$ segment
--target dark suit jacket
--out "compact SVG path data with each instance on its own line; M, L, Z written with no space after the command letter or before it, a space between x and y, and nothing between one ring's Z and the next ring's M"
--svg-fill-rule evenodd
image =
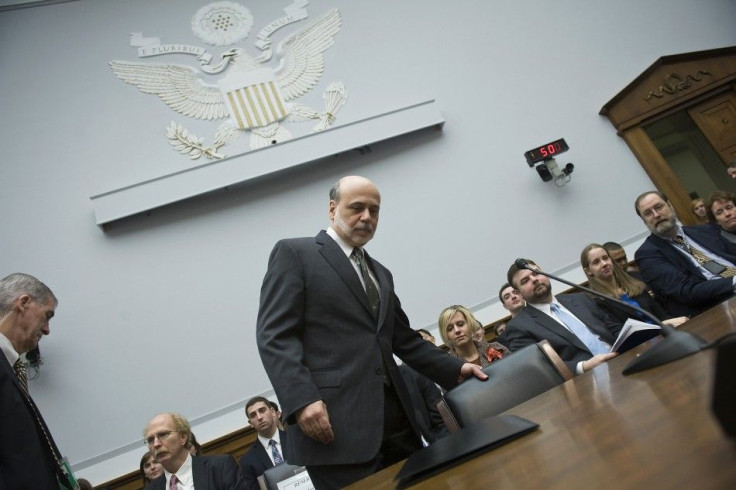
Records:
M386 370L415 431L419 434L409 396L393 357L393 353L419 372L445 387L456 385L462 363L424 340L411 328L395 293L391 272L366 254L366 260L378 279L381 299L377 321L373 316L357 272L339 245L323 230L316 237L281 240L273 249L263 283L257 325L257 342L262 360L288 422L285 458L290 464L305 465L351 464L366 462L377 456L381 444L384 410L384 375ZM295 423L295 412L318 399L326 403L334 436L334 441L326 445L306 437Z
M733 295L732 278L706 279L695 265L686 257L675 249L669 241L651 234L634 254L644 281L652 289L667 311L676 316L694 316ZM711 225L683 226L684 233L693 240L714 253L736 264L736 245L725 242L716 228Z
M510 320L505 333L509 342L508 346L512 352L545 339L550 343L574 374L577 363L590 359L593 355L577 337L548 315L532 306L528 305ZM612 345L623 325L615 321L602 311L590 297L583 293L573 293L557 296L556 299L569 310L604 341Z
M229 455L213 455L211 456L192 456L192 473L194 486L196 490L245 490L243 484L239 481L237 465L233 457ZM167 483L165 474L160 477L150 482L146 485L145 490L167 490Z
M441 400L442 395L438 387L430 380L415 371L405 364L402 364L399 368L407 386L414 410L416 420L419 426L421 433L430 444L441 438L449 434L449 433L437 408L437 403Z
M25 489L44 490L58 490L59 486L56 476L56 465L32 409L33 401L25 395L18 379L3 353L0 350L0 489L5 490ZM50 437L50 433L42 418L40 420Z
M259 490L260 488L257 479L260 476L269 468L274 466L269 456L260 441L257 438L249 450L239 459L239 470L240 478L244 483L245 487L251 490ZM286 438L286 432L279 430L281 448L283 449Z

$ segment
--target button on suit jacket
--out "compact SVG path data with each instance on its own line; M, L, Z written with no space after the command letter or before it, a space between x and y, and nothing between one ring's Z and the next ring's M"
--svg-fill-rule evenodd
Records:
M305 465L354 464L369 461L379 453L382 437L385 368L417 435L419 430L414 419L410 398L392 355L394 353L417 371L448 388L456 384L462 363L425 341L411 329L395 293L392 276L386 268L366 254L366 260L378 279L381 300L377 319L373 317L367 297L356 271L342 248L323 230L316 237L281 240L273 249L263 283L257 326L257 342L262 360L288 422L285 458L290 464ZM334 441L326 445L306 437L295 422L295 412L318 399L325 401L334 434Z

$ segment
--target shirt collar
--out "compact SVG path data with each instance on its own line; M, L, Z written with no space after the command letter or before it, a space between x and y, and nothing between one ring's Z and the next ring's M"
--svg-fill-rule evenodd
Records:
M340 247L348 258L353 254L354 247L348 243L341 237L339 235L331 226L327 228L326 232L329 236L335 240L335 241Z
M176 474L177 478L183 485L188 486L192 486L192 456L188 453L186 458L180 467L175 473L171 473L164 469L166 479L166 483L167 487L168 487L172 474Z
M16 362L20 356L15 350L12 344L8 338L4 334L0 333L0 349L12 367Z
M258 435L258 439L264 447L268 449L269 447L269 441L272 440L276 441L276 442L280 448L281 444L280 439L280 434L278 429L278 427L271 438L267 438L260 435Z

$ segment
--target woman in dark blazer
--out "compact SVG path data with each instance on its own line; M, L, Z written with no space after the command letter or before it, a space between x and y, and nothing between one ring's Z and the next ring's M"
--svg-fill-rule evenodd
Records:
M684 316L673 318L656 299L648 289L645 283L625 272L610 256L603 246L598 244L590 244L583 249L580 259L582 267L588 279L590 288L606 295L620 300L633 306L637 306L647 311L665 323L675 327L686 321L688 317ZM650 319L611 301L596 297L594 299L601 309L623 324L628 318L632 318L651 323Z

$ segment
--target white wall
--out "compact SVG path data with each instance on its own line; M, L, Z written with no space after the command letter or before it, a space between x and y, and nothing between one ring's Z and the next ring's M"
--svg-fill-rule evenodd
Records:
M736 4L728 0L607 0L418 2L313 0L309 7L312 20L332 6L339 6L344 25L328 55L323 83L302 101L320 108L322 91L329 81L343 79L351 95L337 122L367 117L376 105L400 103L415 91L436 97L447 122L442 131L427 131L375 145L365 156L355 152L115 223L105 234L95 226L88 196L195 165L170 149L163 131L173 119L210 141L218 124L187 120L150 96L116 78L106 64L113 59L136 60L127 35L134 30L167 41L203 45L189 30L189 20L204 0L82 0L70 3L0 13L0 109L2 212L0 219L0 276L17 270L37 275L54 289L61 302L49 336L40 344L45 364L31 388L59 444L79 474L99 483L134 469L142 452L141 429L155 412L176 409L195 422L195 432L203 442L245 425L241 404L252 395L271 392L253 340L260 284L272 244L281 237L312 235L327 225L327 190L342 175L357 173L375 180L383 194L380 230L368 249L393 271L402 302L415 326L433 328L438 312L448 304L463 303L481 311L484 322L502 316L495 296L510 263L518 256L530 257L549 270L576 275L578 253L589 241L639 242L645 231L632 209L633 197L653 186L607 119L598 115L599 108L660 56L736 44ZM542 181L523 159L525 149L565 136L571 150L561 160L575 163L572 183L561 189ZM256 21L250 37L239 46L250 48L258 29L281 15L285 2L248 1ZM194 64L185 57L153 60Z

